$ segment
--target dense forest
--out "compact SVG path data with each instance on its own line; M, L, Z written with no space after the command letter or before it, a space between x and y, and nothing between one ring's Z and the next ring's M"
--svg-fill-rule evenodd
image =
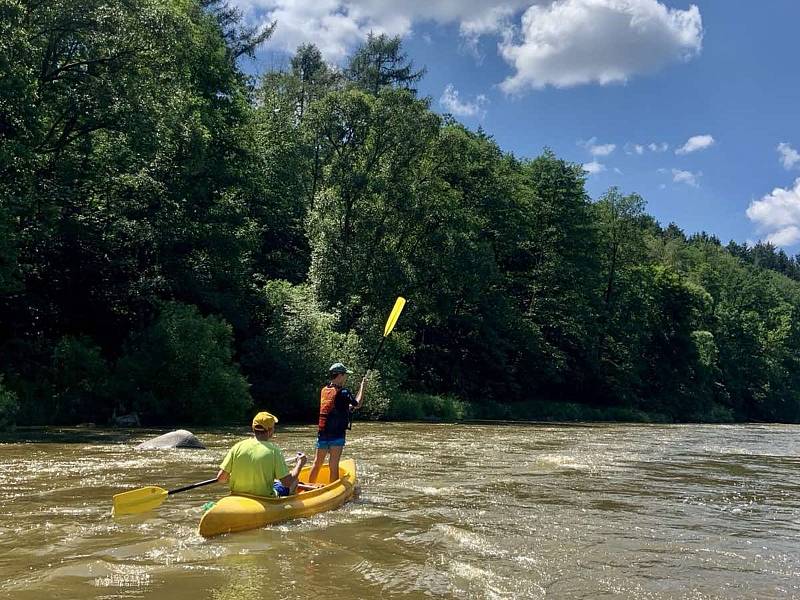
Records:
M364 418L460 418L611 419L681 421L800 421L800 262L767 244L726 246L710 234L685 235L674 223L665 228L647 214L641 196L612 189L596 201L587 196L584 170L548 152L524 159L501 150L490 136L435 113L414 86L424 74L404 54L400 40L373 35L341 66L327 65L314 45L301 46L284 70L253 78L241 70L241 59L268 45L273 28L248 29L236 11L216 0L0 0L0 425L110 423L116 416L136 412L145 424L239 424L256 409L266 408L289 420L313 418L326 368L335 359L353 366L359 378L382 333L383 323L398 294L410 301L370 383Z

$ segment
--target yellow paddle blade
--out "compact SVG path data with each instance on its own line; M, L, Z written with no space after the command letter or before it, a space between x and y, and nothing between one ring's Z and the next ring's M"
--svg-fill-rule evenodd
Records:
M155 509L162 504L168 495L168 491L162 488L155 486L148 486L138 489L120 493L113 496L113 506L112 515L117 516L144 512Z
M391 313L387 321L384 332L384 337L388 336L393 329L406 303L406 299L402 297L398 297L393 308Z

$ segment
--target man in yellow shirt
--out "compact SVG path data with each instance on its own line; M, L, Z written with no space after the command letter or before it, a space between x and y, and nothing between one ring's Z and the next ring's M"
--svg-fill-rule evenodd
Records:
M303 453L299 453L293 471L289 471L280 448L270 440L274 435L275 425L278 421L277 417L267 412L259 412L252 421L253 437L239 442L232 447L221 464L217 478L217 482L229 482L231 493L270 497L291 495L296 492L299 473L307 459Z

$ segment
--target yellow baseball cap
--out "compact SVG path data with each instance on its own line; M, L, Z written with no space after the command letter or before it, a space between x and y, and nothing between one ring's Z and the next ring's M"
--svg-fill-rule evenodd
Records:
M262 411L255 415L252 422L252 429L260 429L267 430L273 428L276 423L278 422L278 418L270 413L265 411Z

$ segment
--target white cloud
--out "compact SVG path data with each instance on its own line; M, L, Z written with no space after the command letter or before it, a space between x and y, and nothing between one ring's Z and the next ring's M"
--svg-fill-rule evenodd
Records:
M681 147L675 150L675 155L683 155L706 149L712 146L715 142L713 136L707 134L705 135L697 135L692 137Z
M693 187L699 187L698 179L702 176L702 172L695 173L688 171L676 169L672 169L673 181L677 183L684 183Z
M776 246L790 246L796 244L800 239L800 228L796 226L790 226L769 234L765 240Z
M699 9L693 5L684 10L670 8L660 0L402 0L231 0L231 4L240 9L251 24L277 21L277 27L267 46L292 53L302 43L314 43L330 62L340 62L370 32L404 36L411 34L418 23L457 25L464 45L477 56L477 43L481 36L501 35L498 51L514 68L515 73L501 84L507 92L516 92L551 85L561 87L596 82L603 84L625 81L637 74L651 72L673 61L689 59L701 51L703 28Z
M751 203L746 212L749 219L755 223L759 232L766 234L767 241L779 246L787 246L792 245L800 241L800 177L795 181L793 189L776 188L769 194L758 200Z
M232 5L237 6L250 21L265 22L277 21L278 25L269 43L291 53L298 45L309 42L317 45L329 61L339 61L370 32L404 36L411 33L415 23L430 22L441 24L458 24L461 35L470 43L482 35L495 34L508 27L516 14L536 2L550 2L551 0L407 0L400 2L393 0L231 0Z
M657 143L653 142L648 144L629 143L625 144L625 152L630 155L632 154L643 155L646 150L656 153L663 153L669 149L669 145L666 143Z
M583 169L591 175L597 174L606 170L606 166L598 161L594 161L583 164Z
M777 150L780 155L780 159L783 166L786 170L790 170L800 162L800 153L787 143L783 142L778 145Z
M474 101L462 101L459 97L459 92L454 88L453 84L448 84L445 89L439 101L440 103L447 111L455 116L466 117L476 117L483 118L486 112L484 107L489 102L485 95L481 94L476 97Z
M593 137L588 140L580 140L576 143L582 147L587 149L592 156L607 156L614 152L616 148L616 144L597 144L597 137Z
M673 9L656 0L560 0L543 6L533 5L525 11L519 31L507 30L499 46L502 57L515 68L515 73L500 85L508 93L519 93L527 89L539 89L549 85L560 88L592 83L607 84L626 81L634 75L653 72L671 62L689 59L700 52L702 46L703 28L699 9L693 4L686 10Z

